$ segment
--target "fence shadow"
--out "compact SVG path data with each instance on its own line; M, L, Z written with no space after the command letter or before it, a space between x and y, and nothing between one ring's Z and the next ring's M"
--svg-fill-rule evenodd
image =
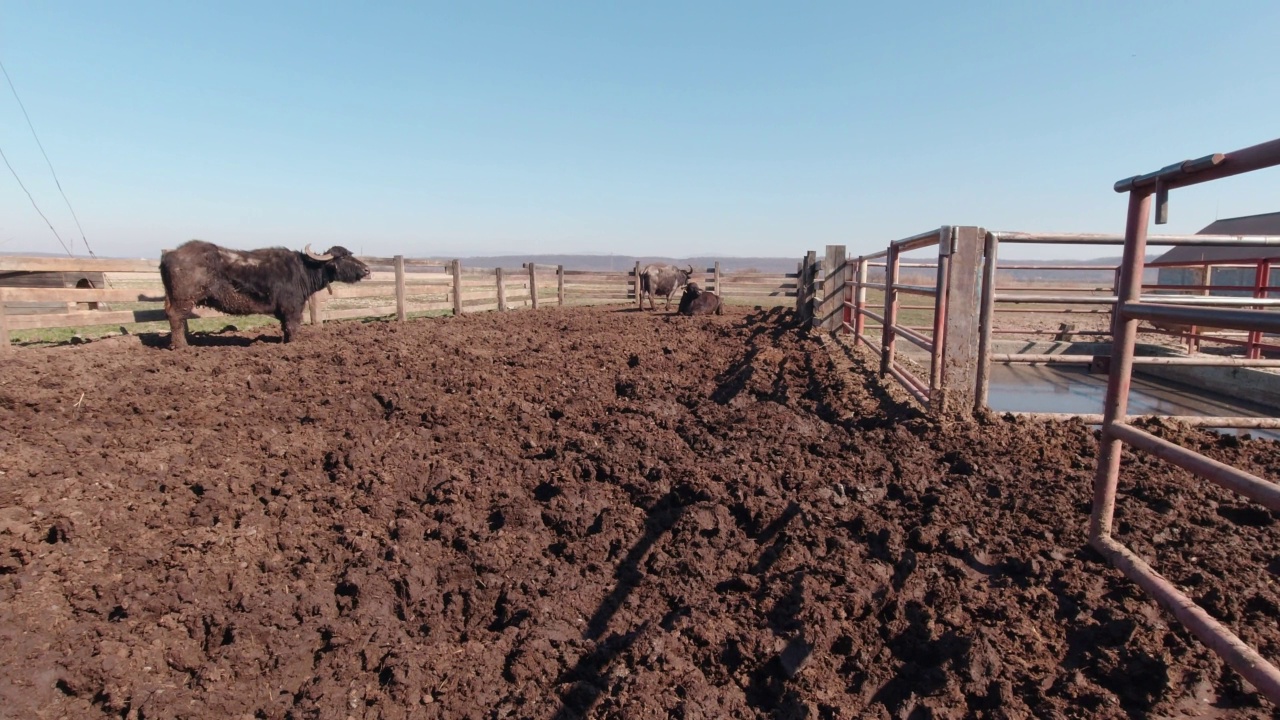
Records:
M850 363L851 375L860 376L865 390L875 401L881 411L879 415L862 417L852 421L858 428L865 429L883 426L909 420L926 418L926 413L912 403L894 398L888 391L883 383L877 380L879 369L870 367L850 343L835 338L831 343L844 357Z
M588 622L583 634L585 640L598 640L604 636L610 621L645 576L639 565L661 537L669 532L684 514L690 504L706 498L703 494L683 485L671 490L652 504L648 510L643 533L615 569L616 586L602 601ZM646 620L636 629L623 634L611 635L597 646L595 650L581 657L575 666L561 676L560 683L573 682L573 686L561 696L561 708L554 717L558 720L583 717L596 702L608 683L603 682L609 666L617 656L625 652L651 625Z

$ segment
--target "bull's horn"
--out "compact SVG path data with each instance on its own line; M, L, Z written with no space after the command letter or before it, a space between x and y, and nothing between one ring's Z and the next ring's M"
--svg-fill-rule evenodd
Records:
M693 276L694 270L692 266L692 265L688 265L688 274Z
M307 256L317 261L326 262L332 260L333 256L328 254L324 255L318 255L312 252L310 248L310 244L306 244L304 251Z

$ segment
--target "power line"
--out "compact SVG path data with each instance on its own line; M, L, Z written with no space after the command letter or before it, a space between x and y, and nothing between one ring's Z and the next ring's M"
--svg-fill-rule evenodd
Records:
M0 61L0 70L4 75L18 104L22 111L35 140L50 170L56 185L59 191L67 205L79 230L87 252L92 256L96 257L88 243L83 229L73 208L62 187L51 162L41 142L30 118L2 61ZM67 253L71 254L70 249Z
M67 245L62 239L52 224L38 206L31 194L27 189L8 160L2 149L0 149L0 158L2 158L21 188L27 195L33 206L37 212L44 220L69 256L75 257Z

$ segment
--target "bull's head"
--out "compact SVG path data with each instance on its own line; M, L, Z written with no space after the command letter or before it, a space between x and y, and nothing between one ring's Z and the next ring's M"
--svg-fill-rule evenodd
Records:
M338 282L355 283L369 276L371 270L347 249L340 246L332 246L324 255L313 253L308 243L304 250L304 254L311 262L323 265L326 279L330 282Z

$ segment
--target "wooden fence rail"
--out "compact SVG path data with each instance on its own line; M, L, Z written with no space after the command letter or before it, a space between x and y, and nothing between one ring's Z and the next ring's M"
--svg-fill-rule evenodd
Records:
M414 313L451 311L454 315L491 310L537 309L545 305L587 305L638 302L639 266L625 271L567 270L563 266L527 263L518 268L466 268L457 260L361 256L371 270L369 278L356 285L338 284L309 298L307 318L312 325L331 320L367 317L392 317L403 323ZM33 272L48 273L104 272L108 287L0 287L0 350L10 347L10 332L50 328L79 328L165 321L158 259L115 259L0 256L0 274ZM797 273L723 272L719 263L696 271L692 279L729 301L763 302L771 298L796 297ZM226 317L223 313L199 307L191 315L196 318Z

